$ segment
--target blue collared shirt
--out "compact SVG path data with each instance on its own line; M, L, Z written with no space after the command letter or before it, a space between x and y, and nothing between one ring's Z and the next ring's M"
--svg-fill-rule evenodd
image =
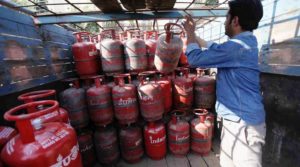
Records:
M196 43L192 43L187 46L186 54L188 58L188 61L191 67L195 67L218 68L216 91L217 98L216 109L218 115L226 119L234 121L238 121L241 119L249 124L256 125L265 122L265 112L260 91L259 78L260 73L258 65L258 50L256 37L250 32L244 32L235 36L227 42L220 44L212 43L208 43L208 49L206 50L201 49Z

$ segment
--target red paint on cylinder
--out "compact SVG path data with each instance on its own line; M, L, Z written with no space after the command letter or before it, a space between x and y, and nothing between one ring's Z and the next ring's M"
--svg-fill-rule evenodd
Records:
M83 165L85 167L90 167L94 165L95 165L96 161L95 153L94 148L93 140L92 135L92 131L88 130L85 129L85 130L78 131L77 139L79 144L79 150L81 154Z
M128 126L130 127L125 127L121 128L119 134L120 142L121 154L123 159L129 163L136 163L140 161L141 160L144 153L143 146L142 131L139 127L135 126Z
M194 106L197 108L203 108L210 109L214 107L216 97L215 86L216 82L213 78L208 76L204 76L204 69L197 68L197 78L195 79L194 86Z
M23 95L18 96L18 100L22 101L25 103L27 103L39 100L48 99L50 98L48 97L54 97L54 99L56 95L56 91L54 90L42 90L38 91L34 91L22 94ZM44 123L51 122L58 122L62 121L69 124L69 118L68 113L65 109L60 107L59 110L49 114L39 117ZM36 109L34 108L30 108L28 112L31 113L32 111L36 111ZM43 108L45 106L39 106L39 108Z
M156 82L161 86L163 94L162 98L164 103L164 112L167 113L171 110L172 106L172 90L171 81L168 77L168 75L160 73L158 73L159 77L158 81Z
M154 60L154 58L156 50L156 45L158 37L158 35L157 31L148 31L144 32L144 38L146 46L146 52L148 56L148 65L147 69L150 70L151 70L155 69Z
M97 154L97 158L100 163L107 165L115 164L118 160L120 156L119 148L118 145L117 136L115 128L114 128L110 126L106 127L98 127L95 132L94 135L94 142Z
M70 88L67 89L60 93L60 102L61 106L65 108L68 112L71 125L75 128L81 128L87 126L89 122L88 112L87 109L85 91L84 89L79 87L79 82L77 78L71 78L64 81L70 83Z
M164 104L162 99L161 98L163 97L162 90L156 79L155 79L151 81L149 77L155 77L156 72L154 71L147 71L149 72L144 72L139 74L140 80L140 84L138 88L139 102L140 106L141 114L146 121L155 121L161 119L164 112Z
M191 150L194 152L203 156L207 156L209 153L211 149L212 144L211 140L212 136L212 125L210 121L210 120L207 119L207 110L203 109L196 109L195 108L194 113L197 117L191 121Z
M121 41L120 41L116 39L115 30L113 29L108 29L110 30L105 30L101 32L101 39L100 46L101 56L102 68L104 73L109 75L117 73L123 73L124 71L124 65L123 52L122 45Z
M137 95L137 90L135 85L131 84L131 79L129 74L120 74L115 76L115 80L117 84L117 85L113 87L112 92L113 102L114 106L115 116L118 120L120 125L121 124L128 124L136 122L138 118L139 112L138 108ZM125 78L128 78L129 82L129 83L125 84Z
M74 34L76 37L77 41L76 43L72 45L72 51L75 63L75 65L77 72L80 76L89 75L95 75L99 72L100 68L100 65L98 61L99 57L95 44L91 42L90 34L87 32L79 32ZM84 42L84 37L86 37Z
M113 107L111 95L111 89L109 86L101 84L103 80L104 76L93 76L95 77L90 77L94 79L95 85L87 90L86 95L89 112L90 118L95 125L97 126L101 126L106 125L112 122L113 120Z
M180 76L176 75L174 80L173 81L173 98L174 108L177 109L188 109L192 107L193 101L193 81L190 77L189 79L189 70L188 68L180 67L176 69L176 73L180 74L178 75Z
M172 113L172 117L171 120L168 124L168 143L169 149L171 152L173 154L177 156L185 156L189 152L190 146L190 127L188 122L184 120L184 116L185 116L184 112L176 110Z
M163 159L166 155L166 132L164 124L160 122L149 122L144 128L144 135L145 147L147 155L152 159L157 160Z
M3 149L1 153L1 158L6 166L15 167L51 166L74 167L82 167L81 155L80 154L75 132L71 126L67 124L59 122L42 123L40 119L35 119L39 117L58 110L58 101L47 100L43 101L39 101L27 103L16 107L8 111L4 114L4 118L9 121L16 121L16 126L20 134L10 140ZM15 114L21 110L28 109L30 107L36 107L40 105L48 106L47 108L27 114L17 115Z
M179 58L182 52L182 48L183 44L181 39L178 35L182 33L182 30L181 26L177 24L173 23L167 23L165 26L166 34L160 36L157 41L157 46L154 61L155 66L157 70L163 73L169 73L173 71L177 66L178 64ZM181 32L177 33L171 31L171 26L176 26L180 28Z

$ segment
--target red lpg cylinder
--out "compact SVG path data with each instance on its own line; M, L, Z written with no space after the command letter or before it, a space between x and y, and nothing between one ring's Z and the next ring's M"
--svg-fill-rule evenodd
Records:
M2 150L2 149L8 141L12 138L17 135L17 131L13 128L5 126L0 126L0 150Z
M142 134L142 130L139 127L135 126L127 126L129 127L124 127L120 129L119 135L121 152L123 159L129 163L135 163L141 160L144 153L143 146Z
M97 127L97 128L94 134L94 142L96 149L97 154L97 158L99 162L106 165L110 165L116 163L118 160L120 156L120 154L118 146L117 135L115 128L111 127L112 126L109 126L105 127Z
M85 91L84 89L79 87L79 82L77 78L72 78L64 80L64 82L69 82L70 88L67 89L60 93L60 100L61 106L67 109L69 116L71 124L74 128L81 128L87 126L89 122L89 120L86 102Z
M155 68L154 62L154 58L156 50L156 43L158 38L158 34L157 31L148 31L144 32L144 38L146 46L146 52L148 56L148 68L146 69L150 70L154 70Z
M4 118L9 121L16 121L16 126L20 134L10 140L3 149L1 153L1 158L5 165L12 167L54 166L73 167L82 167L81 154L80 156L75 130L69 125L64 123L58 122L42 123L41 119L35 119L41 116L58 110L58 101L47 100L43 101L39 101L27 103L16 107L8 111L4 114ZM29 107L36 107L40 105L47 106L49 107L29 114L15 115L18 112L25 109L29 110Z
M199 68L197 68L197 78L195 79L194 86L194 106L197 108L203 108L210 109L214 107L216 97L215 92L215 83L216 85L215 79L212 78L208 76L204 76L204 70Z
M184 31L181 35L181 38L183 42L183 47L182 52L180 56L179 62L179 66L183 67L187 67L189 65L187 57L185 54L187 46L187 37L186 39Z
M193 81L190 77L189 79L189 68L179 67L176 69L176 73L180 75L179 76L175 75L175 79L173 81L173 97L174 107L177 109L188 109L192 107L193 101Z
M140 32L139 30L128 30L127 33L128 39L124 45L125 60L126 68L129 72L141 72L146 70L147 69L147 65L146 46L144 40L141 39L137 37L137 33L141 33Z
M131 78L129 74L120 74L115 76L115 78L117 85L113 87L112 92L112 93L114 108L115 117L119 120L119 124L128 124L136 122L138 118L139 112L137 98L137 90L135 85L131 84ZM128 78L129 83L125 85L125 78Z
M161 119L164 112L164 104L162 99L163 95L163 94L162 90L160 86L157 82L156 75L155 77L156 72L154 71L146 71L148 72L143 72L139 74L140 80L140 84L138 88L139 103L140 105L141 114L146 121L155 121ZM153 79L151 82L150 77L154 78L154 82Z
M90 167L94 165L95 165L96 161L95 153L94 148L92 133L92 131L86 129L82 129L84 130L77 131L77 138L79 146L79 150L82 158L82 162L84 167Z
M108 75L112 75L118 73L123 73L124 71L124 63L123 54L122 43L118 40L116 40L115 31L116 30L110 29L109 30L105 30L101 32L101 42L100 46L102 67L104 73Z
M77 72L80 76L87 75L95 75L99 72L100 68L100 65L98 61L99 59L98 53L95 44L91 42L90 33L88 32L77 32L79 33L74 33L75 37L76 37L77 41L76 43L72 45L72 52L74 57L75 65Z
M101 84L103 80L104 76L94 76L93 78L95 82L95 86L94 86L87 90L86 95L89 112L90 118L95 125L97 126L101 126L106 125L112 122L113 120L113 107L111 95L111 89L109 86Z
M168 77L168 75L158 72L159 78L157 82L161 87L162 88L163 96L162 96L164 104L164 112L167 113L171 110L172 106L172 90L171 81Z
M148 156L152 159L157 160L159 160L165 157L166 155L166 132L164 124L161 122L149 122L144 128L144 136L146 152Z
M170 150L172 154L179 156L184 156L189 152L190 146L190 127L188 122L184 120L185 113L181 111L177 110L176 110L172 113L172 117L171 120L168 124L168 136L169 150Z
M207 114L208 114L207 110L203 109L195 109L194 112L197 118L194 118L191 122L191 149L192 151L201 155L204 156L208 155L211 149L212 144L211 140L212 136L212 125L210 121L210 120L207 119Z
M38 91L34 91L22 94L23 95L18 96L18 100L22 101L25 103L27 103L39 100L43 100L49 97L53 97L56 98L56 91L54 90L42 90ZM40 117L41 120L42 118L43 123L50 122L58 122L62 121L66 123L69 123L69 118L68 113L65 109L60 107L59 110ZM36 109L34 108L29 108L28 112L31 113L33 112L31 111L36 111ZM41 106L38 107L41 108Z
M182 51L183 44L181 39L178 35L182 33L182 28L180 25L173 23L168 23L164 26L166 33L165 35L160 35L160 36L157 41L157 46L154 61L155 66L157 70L163 73L169 73L171 72L177 67L180 55L181 55ZM175 26L179 27L181 31L178 33L172 32L171 29L172 25L173 27Z

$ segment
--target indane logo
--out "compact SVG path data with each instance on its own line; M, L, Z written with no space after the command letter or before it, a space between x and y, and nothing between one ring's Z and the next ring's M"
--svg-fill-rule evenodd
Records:
M166 136L164 136L161 138L153 139L153 137L152 136L148 137L150 138L150 143L153 144L158 144L164 142L166 138Z
M52 167L65 167L69 166L70 163L78 157L79 151L79 147L80 146L76 145L75 146L74 145L70 151L70 154L65 157L63 157L63 156L59 154L59 156L57 158L57 163L53 165L49 166Z
M130 105L136 103L137 100L134 98L129 98L127 99L122 99L118 100L118 101L117 105L120 106L125 106Z
M176 134L176 141L183 141L189 139L189 135L187 136L177 136Z

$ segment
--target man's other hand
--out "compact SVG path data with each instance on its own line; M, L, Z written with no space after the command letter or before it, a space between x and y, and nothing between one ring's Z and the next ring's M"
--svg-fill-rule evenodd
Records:
M182 23L184 24L182 24L187 34L187 36L191 34L194 34L196 25L194 21L190 15L189 15L185 16L185 18L186 20Z

